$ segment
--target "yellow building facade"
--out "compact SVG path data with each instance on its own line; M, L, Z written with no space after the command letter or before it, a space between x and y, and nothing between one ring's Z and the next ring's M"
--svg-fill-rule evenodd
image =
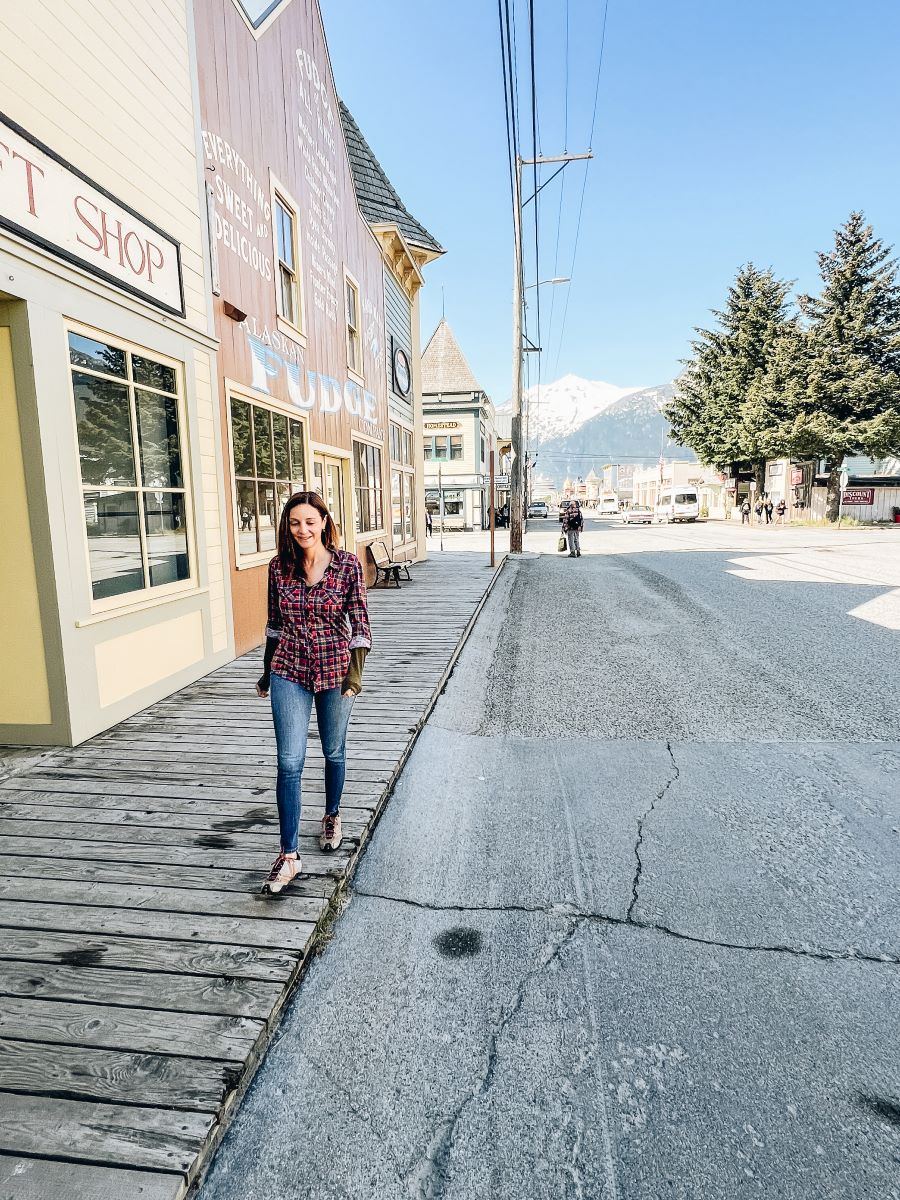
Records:
M233 658L223 521L225 504L207 243L196 113L197 89L190 7L177 3L146 6L131 0L94 0L90 6L47 0L27 16L0 13L0 76L3 80L0 120L0 435L5 469L0 474L0 579L5 603L0 635L0 742L74 745Z

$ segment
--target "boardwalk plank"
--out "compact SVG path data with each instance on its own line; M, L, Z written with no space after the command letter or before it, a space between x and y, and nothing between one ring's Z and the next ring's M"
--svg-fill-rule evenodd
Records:
M0 1039L0 1089L27 1094L61 1097L76 1100L96 1100L138 1104L216 1113L226 1092L235 1082L236 1067L219 1061L54 1044L41 1044Z
M212 1115L147 1107L108 1104L3 1093L0 1097L0 1151L27 1155L39 1155L48 1153L48 1134L69 1160L185 1172L189 1169L213 1123Z
M115 970L7 960L0 962L0 995L92 1003L113 1003L118 1006L161 1009L184 1012L253 1017L264 1020L279 1000L283 985L244 980L226 976L203 976L134 970Z
M52 930L38 926L34 929L8 927L0 929L0 960L23 960L31 962L56 963L89 969L102 965L112 969L140 969L150 972L169 972L198 977L226 977L230 979L285 983L296 970L303 952L282 947L270 948L235 944L227 945L170 939L159 937L149 938L76 930Z
M202 914L272 919L317 923L327 907L328 899L303 897L292 893L290 889L276 896L264 896L257 891L249 894L135 884L123 885L96 881L79 881L52 877L0 876L0 899L32 901L48 904L80 905L184 914ZM177 884L177 872L172 882Z
M72 1162L62 1162L11 1154L0 1154L0 1177L7 1182L0 1189L0 1200L108 1200L176 1200L183 1185L183 1175L151 1171L120 1169L109 1166L102 1167Z
M13 997L6 997L0 1012L0 1036L7 1039L197 1057L241 1063L251 1051L263 1027L263 1022L252 1018L180 1012L176 1021L168 1011Z

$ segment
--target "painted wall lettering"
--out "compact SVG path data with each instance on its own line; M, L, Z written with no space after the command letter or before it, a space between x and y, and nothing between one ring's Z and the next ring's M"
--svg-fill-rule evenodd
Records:
M65 260L80 266L170 312L184 315L179 247L177 242L89 180L24 131L0 116L0 225Z

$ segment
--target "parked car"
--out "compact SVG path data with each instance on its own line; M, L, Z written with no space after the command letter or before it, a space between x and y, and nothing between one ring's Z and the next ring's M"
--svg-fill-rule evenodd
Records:
M650 507L643 505L635 505L630 508L625 510L622 515L623 523L628 524L643 523L652 524L654 519L654 511Z
M561 524L562 522L566 511L573 502L569 500L564 500L559 503L558 519Z
M535 501L530 504L528 510L528 518L536 517L549 518L549 508L545 501Z

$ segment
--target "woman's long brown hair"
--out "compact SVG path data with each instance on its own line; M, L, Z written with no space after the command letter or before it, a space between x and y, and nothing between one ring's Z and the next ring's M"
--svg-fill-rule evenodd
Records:
M290 513L297 506L308 505L314 508L324 519L325 524L322 533L322 544L331 552L336 552L340 547L340 537L334 521L321 496L315 491L303 491L294 494L284 506L279 523L277 548L280 566L284 577L304 578L302 552L290 532Z

